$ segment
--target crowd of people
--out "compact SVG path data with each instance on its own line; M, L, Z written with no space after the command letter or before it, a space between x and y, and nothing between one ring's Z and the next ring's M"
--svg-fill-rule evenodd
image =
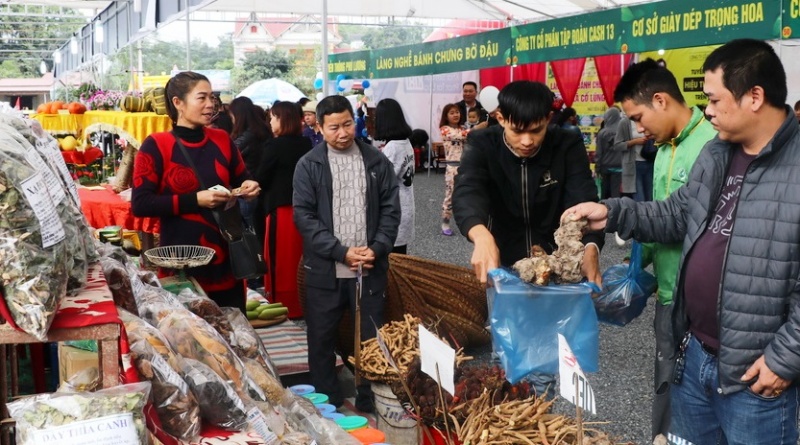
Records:
M564 108L555 116L553 92L544 84L523 80L511 82L499 92L497 109L487 110L477 101L478 87L473 81L462 85L463 101L443 106L440 125L446 165L441 234L453 236L452 223L474 244L470 261L477 279L486 284L489 270L512 265L537 245L551 254L555 247L554 233L562 221L572 218L587 219L582 272L586 279L602 286L599 262L606 232L645 243L645 263L652 264L658 283L654 330L656 353L653 377L652 435L655 443L797 444L800 364L800 301L797 290L800 256L800 181L795 173L800 159L800 125L787 102L786 74L778 57L768 43L742 38L712 51L703 66L708 107L703 111L686 103L674 74L650 59L629 66L613 93L618 106L607 109L597 138L596 169L593 173L574 109ZM133 205L135 214L161 217L161 243L197 243L216 249L215 262L194 273L204 288L221 306L243 306L245 285L232 277L213 211L235 204L263 238L270 267L263 284L266 290L307 321L311 382L337 406L344 402L335 370L334 340L343 313L354 310L360 288L361 340L371 338L382 321L389 253L405 253L414 239L414 148L428 144L428 135L411 128L398 101L387 97L375 105L373 143L365 142L358 112L344 96L300 103L278 102L269 111L269 120L246 98L235 99L228 108L232 134L210 127L214 112L210 83L200 74L185 72L174 76L166 87L173 132L151 135L143 144L135 162ZM306 305L290 308L299 290L287 280L295 274L302 250ZM366 412L374 410L369 384L357 386L356 408ZM528 378L537 390L553 393L555 377L535 374ZM219 184L236 191L233 195L201 188L199 184ZM600 195L593 175L602 177Z

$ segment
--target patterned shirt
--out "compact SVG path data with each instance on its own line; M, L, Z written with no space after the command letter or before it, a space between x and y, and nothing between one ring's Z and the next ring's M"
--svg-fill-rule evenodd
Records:
M212 212L197 205L196 193L201 190L200 182L175 141L175 137L169 132L152 134L145 140L136 156L134 167L132 201L133 212L138 216L155 216L160 218L160 245L198 245L213 248L216 253L209 265L195 268L187 269L187 274L196 278L205 291L229 290L236 282L230 269L227 243L220 233ZM239 151L233 144L229 136L222 130L206 128L204 138L198 143L182 141L207 188L218 184L230 189L238 187L249 177Z
M361 152L354 142L347 150L340 150L328 148L328 156L332 177L332 200L334 235L345 247L367 246L366 204L366 185L365 168ZM355 278L355 272L351 271L347 265L337 262L336 267L337 278Z

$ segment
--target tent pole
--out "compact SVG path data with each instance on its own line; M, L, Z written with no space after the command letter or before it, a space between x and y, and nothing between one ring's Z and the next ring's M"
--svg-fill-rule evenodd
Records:
M328 9L327 0L322 0L322 57L321 63L322 67L322 91L324 96L327 96L328 92L328 35L327 22L328 24Z
M184 0L186 14L185 19L186 17L186 69L191 71L191 54L190 43L191 39L190 28L190 19L189 0Z
M427 175L429 178L431 169L432 159L432 151L433 143L432 138L433 134L433 124L431 120L433 117L433 76L434 75L430 74L429 91L429 110L430 108L429 117L429 136L427 150L428 161L427 166Z
M131 1L127 6L126 10L128 34L127 36L128 46L128 68L130 72L130 79L131 91L138 91L139 89L136 85L136 71L133 66L133 44L130 42L131 38L131 27L132 29L131 15L133 4Z

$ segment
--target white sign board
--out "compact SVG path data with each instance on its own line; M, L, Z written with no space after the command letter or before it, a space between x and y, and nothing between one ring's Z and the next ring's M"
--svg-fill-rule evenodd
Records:
M419 335L421 362L421 370L437 381L442 388L446 390L452 395L454 395L454 374L455 350L426 329L420 323L419 328Z
M596 414L595 401L593 391L579 365L577 360L566 339L563 335L558 333L559 366L560 394L567 400L586 411Z

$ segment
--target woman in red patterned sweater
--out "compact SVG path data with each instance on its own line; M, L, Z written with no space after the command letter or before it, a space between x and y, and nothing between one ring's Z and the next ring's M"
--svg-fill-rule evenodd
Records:
M235 198L224 192L201 189L200 182L175 141L178 137L185 147L206 187L221 185L230 190L240 188L238 196L250 199L257 197L260 191L258 183L251 180L238 150L224 131L207 127L213 117L214 109L211 85L205 76L192 72L181 72L168 81L166 87L168 113L173 122L173 132L153 133L143 143L135 159L132 199L132 211L137 216L160 217L160 245L198 245L214 248L216 254L209 265L188 270L187 274L194 277L206 292L218 305L244 308L246 295L243 282L233 277L228 256L228 246L221 234L211 209L221 210L229 200Z

